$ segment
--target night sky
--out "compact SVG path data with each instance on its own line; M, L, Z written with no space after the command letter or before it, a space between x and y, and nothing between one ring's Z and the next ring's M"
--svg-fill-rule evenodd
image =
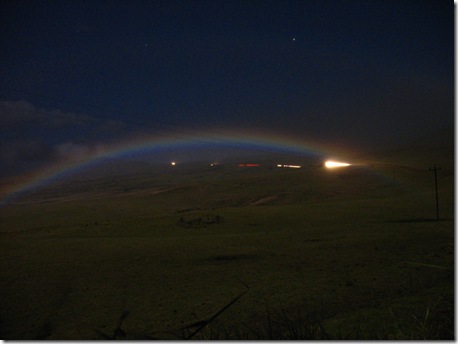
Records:
M79 149L139 135L156 133L241 131L268 135L274 133L309 140L330 141L348 146L382 147L395 145L454 126L454 6L452 1L368 1L306 1L172 1L1 1L0 6L0 157L3 166L36 160L51 160Z

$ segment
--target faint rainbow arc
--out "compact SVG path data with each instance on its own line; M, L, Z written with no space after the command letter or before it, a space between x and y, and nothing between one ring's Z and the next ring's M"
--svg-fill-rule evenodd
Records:
M259 135L255 136L213 135L207 135L203 136L191 136L143 138L138 140L134 140L114 145L103 151L92 154L85 158L77 161L66 161L38 171L25 177L25 181L9 186L4 194L0 199L0 205L8 204L11 200L25 194L30 191L53 183L57 179L62 178L82 168L88 167L93 164L112 158L122 157L129 154L158 150L165 148L171 148L183 146L191 146L201 144L228 145L236 147L245 147L249 149L257 148L270 150L271 149L294 153L319 156L329 154L329 150L316 144L311 145L284 137L277 137L273 138Z

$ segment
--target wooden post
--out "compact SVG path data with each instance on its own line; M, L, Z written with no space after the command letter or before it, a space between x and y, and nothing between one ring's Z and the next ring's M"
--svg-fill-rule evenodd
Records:
M437 171L441 169L439 168L438 167L437 169L436 164L434 164L434 168L430 168L429 170L432 171L434 171L435 183L436 201L436 220L439 220L439 207L438 190L437 175Z

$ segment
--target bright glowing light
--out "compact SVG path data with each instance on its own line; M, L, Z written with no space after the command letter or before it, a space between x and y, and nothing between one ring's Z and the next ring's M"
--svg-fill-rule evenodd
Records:
M277 164L277 167L284 168L301 168L301 166L299 165L287 165Z
M174 166L176 165L176 162L171 162L171 165Z
M346 167L351 165L348 163L332 161L326 161L325 163L325 167L327 168L331 168Z

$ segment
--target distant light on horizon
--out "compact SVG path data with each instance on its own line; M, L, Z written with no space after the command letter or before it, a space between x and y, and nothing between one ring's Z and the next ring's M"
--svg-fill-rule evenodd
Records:
M281 164L277 164L277 167L284 168L293 168L298 169L302 167L303 166L297 165L292 165L284 164L286 165Z
M259 167L260 165L256 163L248 163L246 164L242 163L237 165L240 167Z
M351 165L351 164L343 162L338 162L329 160L325 162L325 167L327 168L331 168L346 167Z
M176 162L171 162L171 165L174 166L176 165Z

